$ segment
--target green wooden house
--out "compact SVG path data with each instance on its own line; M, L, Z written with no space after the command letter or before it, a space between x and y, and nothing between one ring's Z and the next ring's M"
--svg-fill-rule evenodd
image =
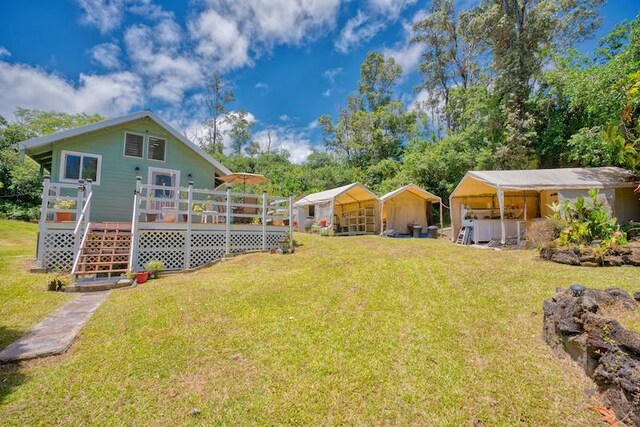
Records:
M191 180L196 188L214 188L215 178L232 172L148 109L112 119L22 142L19 149L40 164L50 175L52 183L77 184L79 179L92 180L93 193L92 206L93 220L108 222L131 222L133 196L136 175L141 176L143 183L173 187L186 187ZM158 198L163 196L162 191L157 191Z
M141 271L150 260L161 260L169 270L196 268L221 258L226 254L255 250L271 250L291 227L290 199L275 196L235 193L229 188L218 190L219 178L232 172L148 109L104 121L21 142L19 146L21 153L34 159L46 173L44 181L36 266L41 269L70 271L78 279L120 278L126 271Z

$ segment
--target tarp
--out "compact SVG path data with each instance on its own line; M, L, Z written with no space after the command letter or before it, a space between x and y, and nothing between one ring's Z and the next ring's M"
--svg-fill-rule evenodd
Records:
M409 224L421 226L424 232L429 224L427 220L429 216L430 203L441 203L440 197L432 194L418 186L413 184L409 184L388 193L381 197L381 222L386 224L385 228L381 231L392 231L396 234L401 234L410 233L408 226ZM440 216L442 220L442 206L440 206L441 213Z
M506 190L540 190L563 189L618 188L636 186L640 178L630 171L617 167L599 167L597 168L571 168L524 170L474 171L469 171L462 180L451 195L451 198L496 193L496 189L500 187Z
M635 188L640 181L640 177L629 171L616 167L599 167L597 168L568 168L554 169L487 171L471 171L467 172L450 197L453 233L452 238L456 236L460 228L462 219L460 209L462 201L472 199L477 205L483 197L496 197L502 218L504 216L505 198L522 196L526 200L530 193L535 194L541 197L552 190L562 194L573 195L578 190L585 191L592 188L603 189ZM502 221L502 242L505 242L504 221Z
M378 196L377 196L363 185L357 182L321 192L309 194L293 204L297 207L318 204L332 201L337 204L342 204L346 203L367 201L372 199L379 200Z

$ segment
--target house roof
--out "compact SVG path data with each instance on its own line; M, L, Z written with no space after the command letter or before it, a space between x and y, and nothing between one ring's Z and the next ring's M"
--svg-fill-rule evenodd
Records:
M37 153L52 143L84 134L97 131L144 118L148 118L152 120L162 127L174 137L186 145L203 158L219 170L223 174L228 174L233 173L226 167L211 156L150 110L143 110L106 120L40 137L29 139L18 144L20 150L24 150L28 154Z
M336 201L339 203L345 203L349 201L364 201L373 199L378 200L380 199L370 190L358 182L308 195L294 203L294 206L303 206ZM347 197L340 197L342 196L349 196Z
M441 198L433 194L414 184L408 184L384 195L380 198L383 202L388 200L404 192L408 192L424 199L425 200L435 202L441 202Z
M543 190L605 188L635 187L640 181L640 177L630 171L617 167L599 167L595 168L571 168L524 170L476 171L468 171L451 195L452 198L473 195L494 193L499 188L506 190L533 190L538 191Z

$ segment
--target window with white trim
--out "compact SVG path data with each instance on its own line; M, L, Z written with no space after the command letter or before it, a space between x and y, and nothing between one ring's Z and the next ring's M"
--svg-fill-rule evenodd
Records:
M165 161L166 141L164 138L155 137L150 135L148 138L148 143L147 158L151 160Z
M91 179L94 183L99 184L100 179L101 161L101 156L93 154L68 151L62 151L61 162L61 172L60 181L65 182L76 182L80 179L86 180Z
M139 158L143 158L144 148L144 136L140 134L125 132L124 153L125 156Z

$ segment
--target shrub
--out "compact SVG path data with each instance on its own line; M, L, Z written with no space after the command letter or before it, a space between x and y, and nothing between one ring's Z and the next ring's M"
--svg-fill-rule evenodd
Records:
M626 233L617 226L617 220L611 217L608 209L603 202L598 199L599 191L592 188L589 192L589 198L585 199L581 194L574 202L567 200L563 203L550 206L553 212L551 219L558 222L561 229L558 241L561 246L578 245L590 245L599 240L603 246L622 245L627 244Z
M154 279L159 277L161 272L165 269L165 265L163 261L159 260L150 260L145 266L145 271L149 272L150 277Z
M62 274L58 274L52 278L49 282L46 288L50 291L64 291L65 287L69 285L70 283L68 277Z

